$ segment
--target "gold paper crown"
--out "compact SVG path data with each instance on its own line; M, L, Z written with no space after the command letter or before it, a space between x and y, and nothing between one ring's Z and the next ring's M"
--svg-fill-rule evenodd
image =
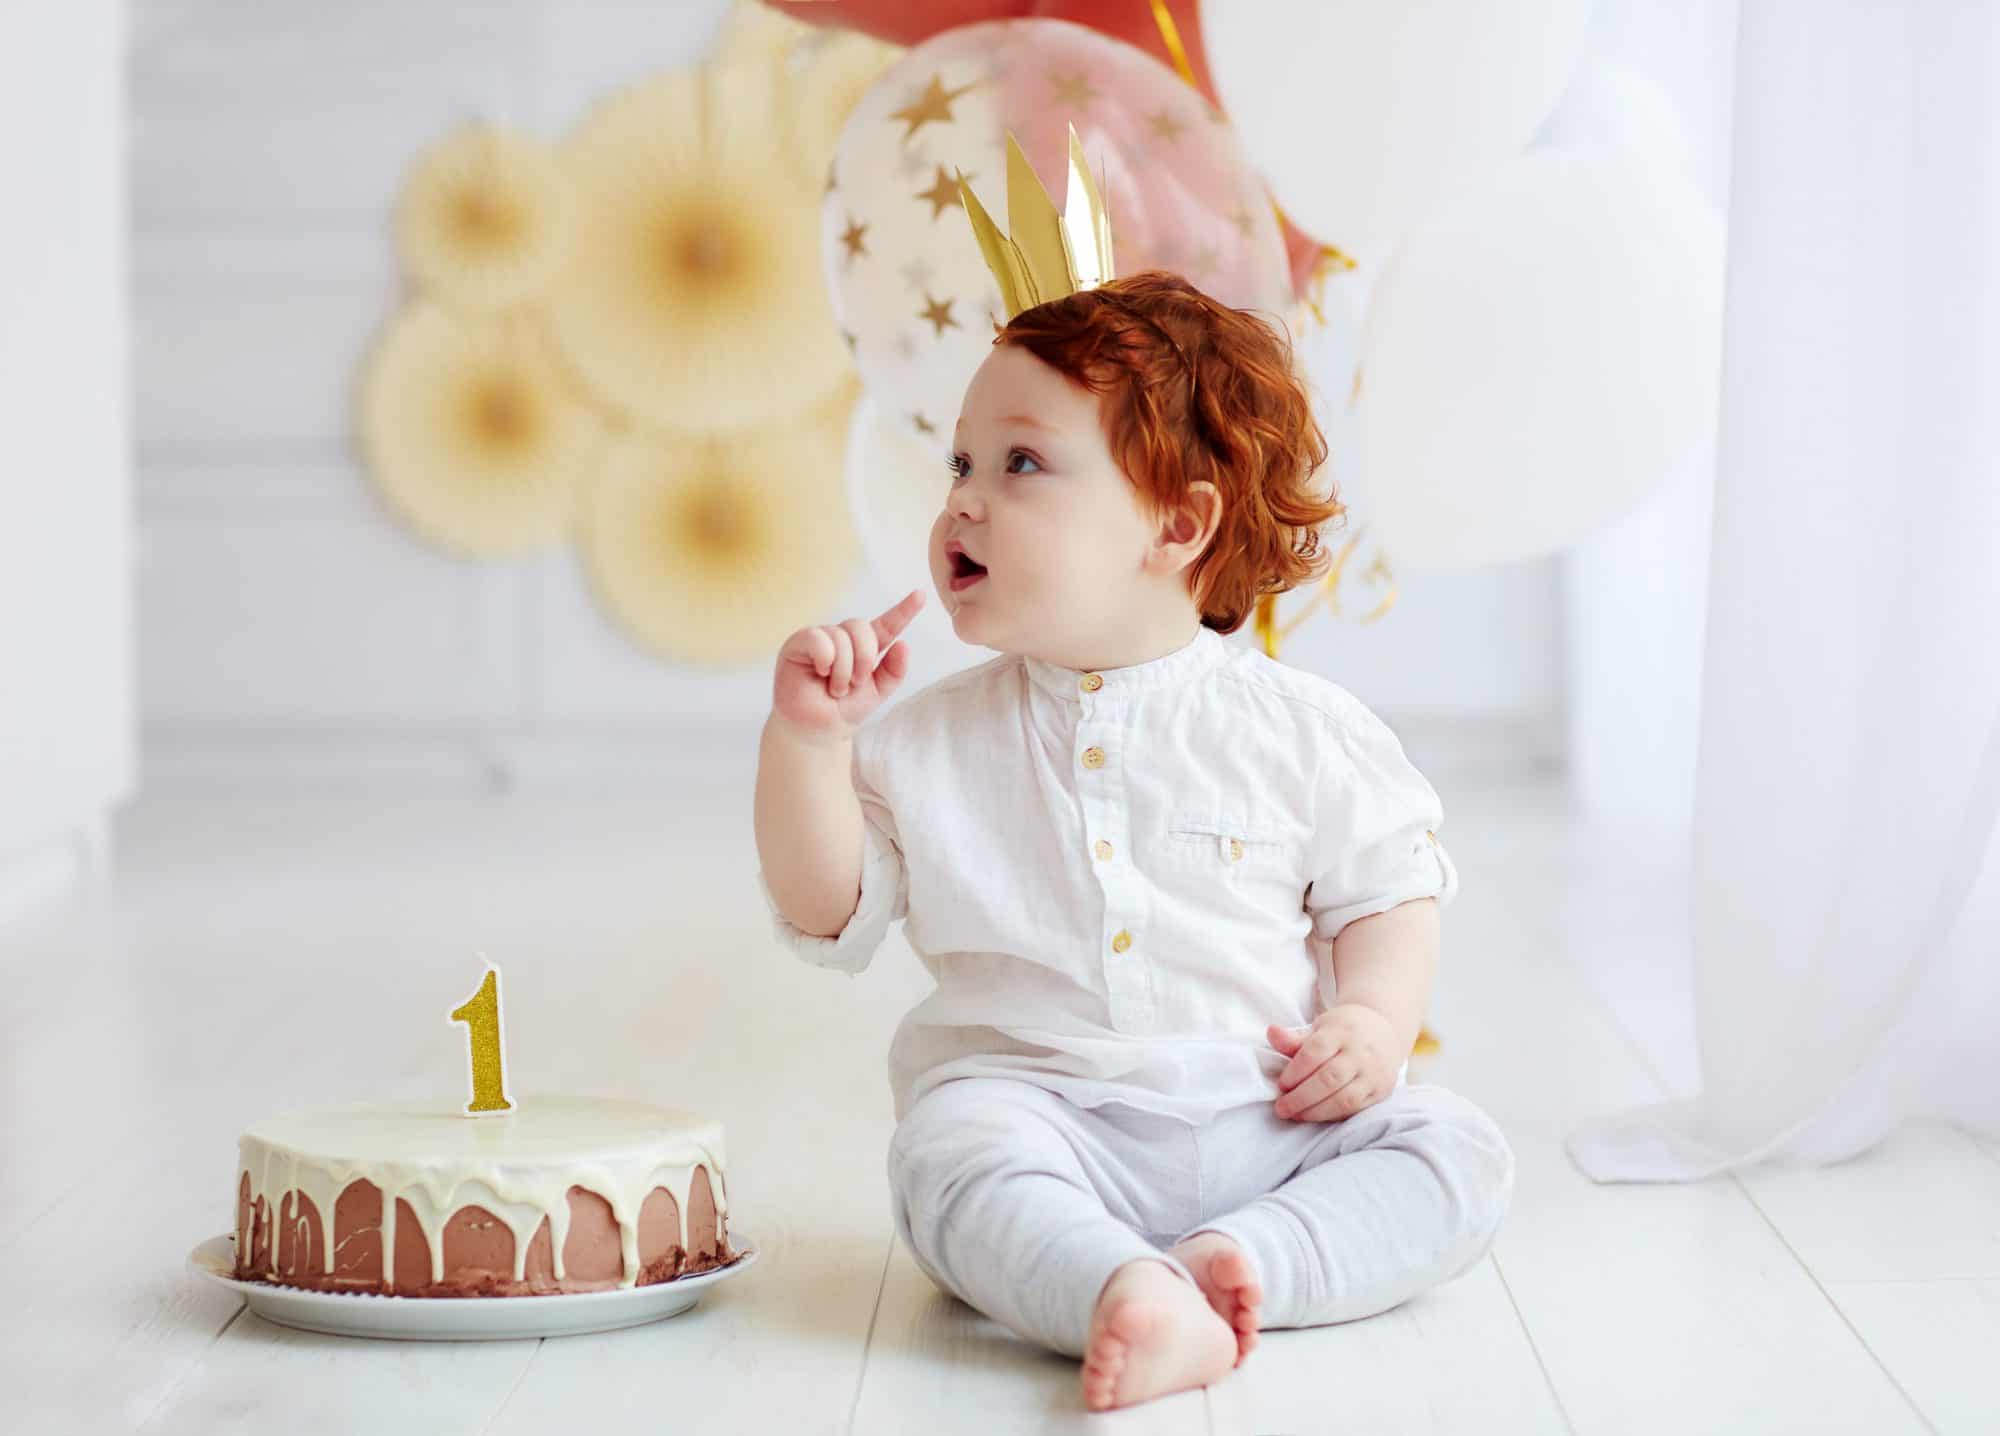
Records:
M1033 306L1099 285L1115 277L1109 221L1098 186L1092 180L1074 124L1068 127L1069 148L1064 210L1060 215L1011 132L1007 136L1007 196L1011 236L1000 232L973 193L961 169L957 171L958 190L984 258L998 282L1007 320Z

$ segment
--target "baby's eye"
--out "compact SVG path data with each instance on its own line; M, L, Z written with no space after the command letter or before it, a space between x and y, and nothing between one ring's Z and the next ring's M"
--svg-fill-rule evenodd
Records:
M950 473L955 477L963 477L966 470L966 461L962 455L953 454L947 457L947 466Z
M1011 467L1012 460L1017 458L1026 460L1030 463L1035 465L1037 469L1041 468L1038 461L1024 451L1017 449L1010 451L1010 465L1009 472L1021 472Z

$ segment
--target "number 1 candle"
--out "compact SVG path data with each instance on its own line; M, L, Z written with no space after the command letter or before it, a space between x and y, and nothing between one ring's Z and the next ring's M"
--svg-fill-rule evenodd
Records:
M465 1116L499 1115L513 1109L504 1092L504 1033L500 995L500 971L489 961L485 978L473 996L449 1014L450 1022L467 1024L472 1099L465 1109Z

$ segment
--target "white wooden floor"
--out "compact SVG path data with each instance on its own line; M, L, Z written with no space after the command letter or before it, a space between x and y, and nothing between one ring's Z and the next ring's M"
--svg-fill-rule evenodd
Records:
M1451 787L1447 822L1465 888L1451 910L1433 1022L1445 1049L1412 1074L1458 1087L1495 1114L1519 1152L1518 1197L1489 1261L1396 1311L1342 1326L1267 1334L1247 1365L1214 1387L1100 1416L1080 1409L1074 1362L1031 1349L931 1286L892 1239L882 1158L892 1128L883 1059L894 1023L929 981L897 936L858 979L805 967L777 949L756 897L748 788L700 800L176 800L145 803L123 821L111 887L0 929L0 1265L0 1424L11 1430L495 1432L662 1430L684 1419L721 1432L1581 1432L2000 1432L2000 1150L1953 1128L1914 1128L1845 1167L1671 1186L1595 1186L1571 1168L1560 1139L1586 1113L1669 1095L1688 1078L1672 1020L1671 925L1617 850L1568 821L1552 790ZM294 1105L462 1092L463 1033L444 1017L476 985L482 952L504 967L511 1087L627 1094L712 1112L726 1123L733 1220L763 1248L759 1263L681 1317L626 1332L534 1342L399 1345L308 1335L267 1324L184 1271L190 1247L229 1228L236 1133L257 1115Z

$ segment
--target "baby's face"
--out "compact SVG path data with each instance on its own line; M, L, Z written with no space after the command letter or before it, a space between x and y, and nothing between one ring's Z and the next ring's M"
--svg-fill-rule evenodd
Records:
M1112 456L1100 425L1097 397L1017 345L1000 345L984 360L968 388L949 453L954 468L944 508L930 535L930 560L934 583L963 640L1007 652L1062 652L1074 638L1097 639L1132 613L1141 563L1156 530L1139 506L1138 494ZM947 550L955 539L987 572L968 582Z

